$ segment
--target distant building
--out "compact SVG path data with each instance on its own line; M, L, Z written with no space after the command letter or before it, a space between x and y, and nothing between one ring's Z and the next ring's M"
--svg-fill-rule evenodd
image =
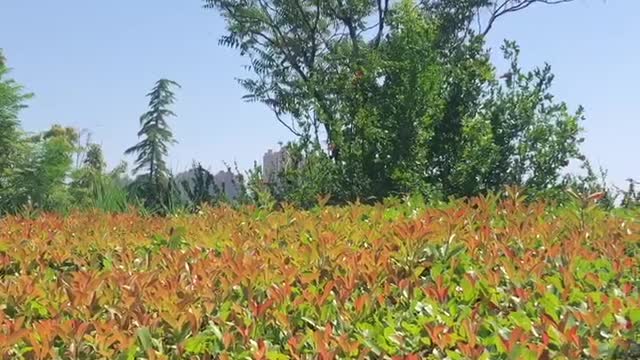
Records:
M237 198L240 192L240 186L238 176L229 170L225 171L219 171L214 177L214 181L216 185L229 199L233 199Z
M281 149L278 151L274 151L270 149L263 157L263 165L262 169L264 178L267 182L273 182L279 174L281 172L285 169L287 158L287 154L285 149Z
M223 192L228 199L236 199L240 194L240 178L230 170L225 171L219 171L217 174L213 175L214 182L218 189ZM176 175L176 179L183 197L186 199L186 194L182 188L182 182L186 180L190 185L194 175L192 168L191 170ZM213 195L213 186L210 190Z

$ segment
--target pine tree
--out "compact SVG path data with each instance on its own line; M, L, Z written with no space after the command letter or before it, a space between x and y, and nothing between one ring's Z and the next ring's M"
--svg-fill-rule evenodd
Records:
M146 170L144 174L138 178L138 186L147 206L154 208L163 207L165 195L170 174L165 159L168 154L168 146L176 142L167 121L169 116L177 116L168 107L174 103L175 97L171 87L181 87L178 83L165 79L157 81L155 87L147 95L149 99L149 110L140 117L140 130L137 136L143 138L140 142L126 150L125 154L137 154L133 172L137 173Z

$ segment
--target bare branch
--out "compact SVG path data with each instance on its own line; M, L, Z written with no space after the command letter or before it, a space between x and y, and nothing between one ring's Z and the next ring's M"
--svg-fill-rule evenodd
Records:
M287 124L281 117L279 113L279 112L274 110L273 112L275 115L278 121L283 125L291 132L295 135L299 137L301 137L303 134L295 130L295 126L292 122L292 125Z
M552 5L571 2L575 0L502 0L501 5L496 6L490 15L486 28L481 32L481 36L486 36L492 28L496 20L506 14L516 12L524 9L536 3Z

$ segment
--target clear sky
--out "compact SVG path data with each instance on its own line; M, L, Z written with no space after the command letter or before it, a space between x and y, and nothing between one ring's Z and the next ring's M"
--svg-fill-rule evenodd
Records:
M98 1L76 0L41 1L31 0L0 0L0 44L13 70L12 76L36 96L22 114L23 127L30 131L44 130L54 122L90 130L94 141L102 144L108 161L112 166L124 158L122 152L137 141L138 117L145 111L147 103L145 95L157 79L166 77L182 84L174 110L179 116L170 122L179 143L171 149L170 164L175 171L185 170L194 158L214 170L223 169L223 162L236 162L245 170L266 151L291 137L263 105L245 103L241 98L243 91L234 79L247 74L242 66L246 62L233 50L219 46L216 41L224 31L224 24L214 11L203 9L201 0L120 0ZM584 151L594 164L608 168L611 181L621 185L626 177L640 178L640 158L637 154L640 140L640 69L640 0L577 0L572 3L554 6L537 5L523 12L503 18L492 30L490 45L497 49L503 38L515 40L521 45L523 66L528 67L550 63L556 76L554 94L574 109L581 104L586 108Z

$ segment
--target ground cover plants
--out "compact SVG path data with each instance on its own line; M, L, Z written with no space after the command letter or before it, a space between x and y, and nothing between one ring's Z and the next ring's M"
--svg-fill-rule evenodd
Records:
M285 206L275 211L255 207L203 209L200 213L162 218L142 216L134 212L119 214L88 212L62 216L8 217L0 220L0 354L6 359L141 359L339 359L343 358L396 359L534 359L635 358L640 340L640 228L636 214L627 210L602 210L588 199L559 208L540 202L529 203L513 191L509 196L488 196L427 207L417 200L392 201L377 205L321 206L305 211Z

